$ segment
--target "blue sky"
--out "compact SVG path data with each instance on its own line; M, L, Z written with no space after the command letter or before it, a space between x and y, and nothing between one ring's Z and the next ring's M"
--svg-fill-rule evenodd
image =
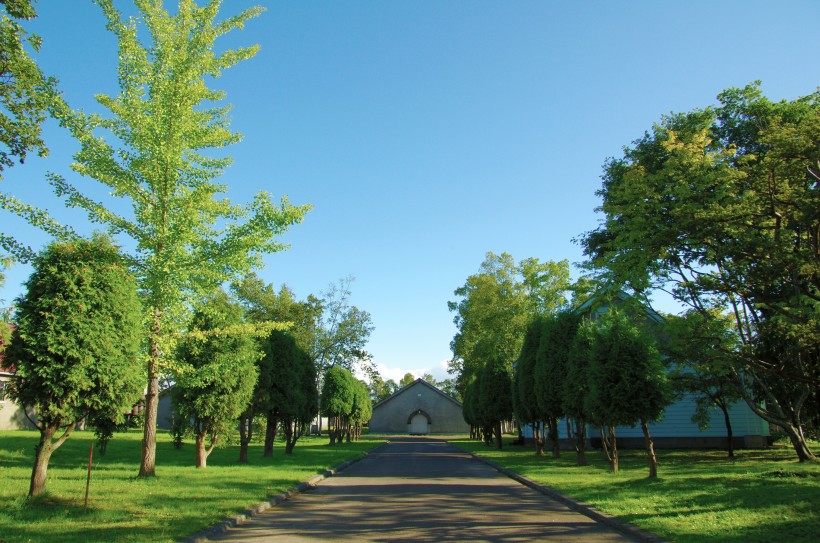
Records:
M816 1L692 1L465 2L457 1L260 2L268 11L225 39L224 47L260 43L262 51L253 59L224 73L212 86L227 91L233 126L245 139L228 150L235 162L224 177L230 199L245 203L260 189L316 208L283 238L293 248L267 257L261 276L277 286L286 283L302 298L349 274L355 276L352 304L371 313L375 329L368 348L385 376L398 379L407 371L443 376L454 328L446 303L470 274L476 272L487 251L511 253L515 258L581 261L582 253L571 239L596 226L601 165L652 126L665 113L709 106L721 90L762 79L764 94L773 99L794 99L817 89L820 3ZM94 93L116 93L116 41L106 30L99 9L88 0L39 2L40 17L29 26L45 40L38 59L46 72L58 78L69 104L94 111ZM1 189L47 208L67 223L83 224L83 216L63 210L44 179L46 170L66 175L76 145L56 126L48 125L45 134L52 155L7 170ZM48 240L6 214L0 214L0 227L39 248ZM10 270L0 297L10 303L30 270L19 264ZM254 4L245 0L226 0L222 9L226 16ZM115 5L130 10L129 3L115 0Z

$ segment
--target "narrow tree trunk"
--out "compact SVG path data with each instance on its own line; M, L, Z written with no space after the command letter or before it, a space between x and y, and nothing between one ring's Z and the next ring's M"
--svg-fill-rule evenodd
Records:
M496 435L496 449L501 450L502 448L502 422L500 421L496 421L494 430Z
M551 444L552 450L552 458L560 458L560 446L558 434L558 423L557 418L553 417L548 418L549 430L549 436Z
M798 462L803 462L811 460L816 460L817 458L809 448L801 428L788 423L783 429L787 434L798 457Z
M277 430L278 420L270 413L268 413L265 435L263 457L271 457L273 453L273 448Z
M518 443L522 446L526 446L526 439L523 433L523 428L522 424L519 422L517 423L518 433Z
M649 466L649 478L653 479L657 478L657 458L655 453L653 444L648 427L648 425L645 419L641 419L641 426L644 436L645 450L646 450Z
M248 453L249 445L252 440L253 434L253 420L254 418L252 414L245 413L240 416L239 424L240 440L239 463L248 463Z
M617 444L615 432L615 427L607 425L600 427L600 431L602 440L602 447L609 463L610 471L617 474L619 470Z
M541 422L537 422L532 424L533 432L533 439L535 447L535 452L537 456L543 456L544 452L543 448L544 446L542 434L541 429Z
M719 405L722 411L724 416L724 420L727 432L727 453L729 458L734 458L733 431L727 407L722 401Z
M156 430L158 407L159 381L159 372L158 368L159 352L155 343L151 348L151 356L148 368L148 386L145 398L144 421L144 430L142 444L142 456L138 477L155 477L156 447Z
M576 419L574 422L575 426L574 439L574 445L576 453L576 461L578 466L587 466L586 456L585 458L586 425L585 421Z
M611 467L611 471L616 474L619 473L619 461L617 445L616 431L614 426L609 426L608 433L609 431L610 445L611 459L610 463Z
M196 438L196 455L195 464L196 468L205 468L207 465L207 456L205 445L205 431L197 431Z

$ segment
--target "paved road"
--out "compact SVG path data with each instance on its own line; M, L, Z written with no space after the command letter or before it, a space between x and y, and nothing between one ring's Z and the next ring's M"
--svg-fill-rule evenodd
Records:
M212 541L252 542L307 542L330 541L381 542L518 542L543 541L624 542L630 539L503 475L444 441L408 438L391 441L338 475L322 481L317 487L276 506L222 535L212 537Z

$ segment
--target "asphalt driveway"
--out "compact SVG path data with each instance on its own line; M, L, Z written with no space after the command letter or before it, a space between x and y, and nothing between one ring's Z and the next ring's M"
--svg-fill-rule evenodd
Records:
M337 475L222 534L210 537L212 541L252 542L306 542L329 541L381 542L510 542L553 541L614 542L633 541L626 536L562 504L503 475L447 442L430 439L407 438L394 440L376 449L364 459Z

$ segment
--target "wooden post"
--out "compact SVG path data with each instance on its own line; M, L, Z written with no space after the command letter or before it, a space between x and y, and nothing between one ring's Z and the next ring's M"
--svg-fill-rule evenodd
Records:
M90 483L92 467L94 442L93 441L90 445L89 457L88 460L87 481L85 497L84 513L87 513Z

